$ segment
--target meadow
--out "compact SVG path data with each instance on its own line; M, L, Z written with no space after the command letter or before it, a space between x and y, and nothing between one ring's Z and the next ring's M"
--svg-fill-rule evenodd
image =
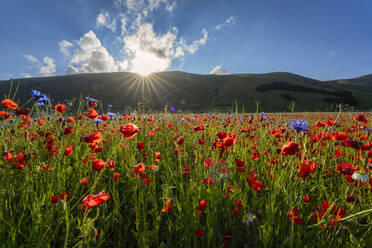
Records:
M32 91L30 108L23 107L6 96L2 100L0 115L0 147L2 154L0 161L0 247L372 247L372 167L371 114L346 112L330 113L202 113L198 114L173 112L151 113L113 113L110 106L103 106L99 101L88 97L72 104L79 107L74 112L69 101L53 104L48 96L38 91Z

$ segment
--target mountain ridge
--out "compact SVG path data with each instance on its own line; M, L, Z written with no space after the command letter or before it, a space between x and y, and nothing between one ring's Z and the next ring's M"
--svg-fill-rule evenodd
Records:
M164 72L156 72L144 77L132 72L112 72L75 74L46 77L24 78L14 79L14 82L19 82L19 91L16 98L22 102L30 98L31 89L39 90L49 95L57 102L61 102L65 99L77 98L81 96L89 96L100 100L105 104L115 105L117 110L135 108L140 102L144 108L155 110L162 110L167 105L174 106L178 109L197 111L227 111L233 109L236 104L246 111L255 111L257 102L261 111L288 111L288 107L295 102L295 110L300 111L319 111L330 110L338 103L349 104L360 110L369 110L372 105L372 74L363 75L359 77L347 79L339 79L323 81L288 72L250 73L242 73L223 75L189 73L181 71L168 71ZM10 80L2 80L0 84L0 92L2 96L8 93L10 86Z

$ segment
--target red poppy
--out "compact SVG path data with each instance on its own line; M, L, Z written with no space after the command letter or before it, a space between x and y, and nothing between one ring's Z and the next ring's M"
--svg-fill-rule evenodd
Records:
M180 145L184 142L185 138L185 136L181 136L177 141L176 143L179 145Z
M115 181L119 181L120 179L120 173L116 172L114 173L113 174L113 180Z
M15 111L15 115L27 115L32 111L29 109L18 109Z
M163 213L168 212L172 209L174 205L172 200L171 199L167 199L165 203L165 205L163 205L162 211Z
M155 161L159 162L161 157L162 157L162 154L159 152L155 152Z
M108 120L109 117L106 115L102 115L101 114L100 119L104 121Z
M0 111L0 120L7 120L11 119L11 117L10 113L9 113L5 111Z
M332 140L344 140L348 139L348 135L346 133L342 132L337 132L333 133L331 137L332 137Z
M98 118L98 114L94 109L90 108L89 111L89 117L90 119L94 119Z
M59 112L64 112L66 110L66 106L61 104L59 104L55 106L55 110Z
M17 109L18 107L18 105L13 101L9 99L6 99L2 101L2 104L4 108L9 109Z
M288 155L294 155L296 152L299 146L298 144L291 141L287 141L283 147L282 146L281 153L283 156Z
M200 215L204 209L207 208L208 204L205 200L201 200L199 204L196 208L197 211Z
M137 149L141 152L144 151L144 143L140 141L137 145Z
M109 194L104 192L103 190L96 195L87 195L83 200L83 202L84 206L88 207L92 207L97 206L105 202L110 198Z
M124 127L121 127L119 131L124 134L124 138L129 139L133 138L141 129L135 125L133 124L128 124Z
M205 127L201 124L200 124L196 126L191 130L194 131L196 132L205 130Z
M65 155L68 156L72 154L73 150L73 146L72 145L68 145L64 152Z
M304 223L304 219L297 216L300 214L300 213L298 209L296 208L292 209L290 209L288 213L289 216L291 221L296 224L302 224Z
M52 203L54 204L58 203L59 199L58 195L57 194L55 195L51 195L50 198Z
M84 186L88 184L89 180L89 178L84 178L86 177L82 178L80 181L80 184Z
M102 160L98 159L94 159L96 160L93 160L92 165L92 169L98 172L102 171L102 170L104 167L106 163Z
M198 237L203 237L205 235L204 231L203 231L199 228L195 231L195 235Z
M134 173L140 173L144 171L145 171L146 167L144 163L139 163L135 166Z
M354 122L355 121L359 121L363 123L367 123L368 121L365 117L365 116L360 114L358 115L353 117Z

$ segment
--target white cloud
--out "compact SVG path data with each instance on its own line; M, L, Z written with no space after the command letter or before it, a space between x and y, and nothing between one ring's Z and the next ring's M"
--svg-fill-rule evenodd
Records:
M220 24L215 27L216 30L219 30L223 28L236 23L236 18L232 16L228 17L225 21L225 22Z
M39 69L39 74L41 74L43 76L51 76L55 75L56 71L56 65L54 63L53 59L49 57L44 57L43 60L43 64Z
M118 66L113 58L102 44L93 31L88 31L78 42L78 48L75 52L66 70L66 74L77 73L100 72L113 72L118 71Z
M24 57L32 63L32 67L37 67L38 69L38 73L43 76L52 76L56 74L56 66L53 59L49 57L44 57L42 62L41 62L33 56L31 55L23 55Z
M217 66L211 70L209 74L222 75L226 75L230 73L224 68L218 65L219 66Z
M40 64L40 61L33 56L31 55L24 54L23 56L32 63L35 64Z
M127 18L123 13L120 17L121 27L121 36L124 36L127 32L127 26L128 22Z
M71 56L70 55L70 50L73 46L74 45L70 42L65 40L63 40L58 43L59 45L60 51L67 57Z
M103 12L99 13L96 19L96 28L105 27L109 29L113 32L117 31L116 30L116 20L114 17L113 20L108 12L108 11Z
M208 33L204 28L202 31L202 38L194 41L188 45L182 37L177 43L178 28L174 27L164 34L156 34L151 23L145 23L140 25L136 31L133 34L123 37L124 46L124 50L128 57L128 70L143 74L147 74L156 71L163 71L170 67L173 59L184 56L186 52L191 53L195 53L199 47L207 42Z
M21 75L25 78L32 78L32 75L29 73L25 73Z
M162 35L158 35L154 32L152 24L148 23L145 23L140 26L134 34L123 37L125 51L129 57L129 67L131 71L146 74L156 71L161 71L166 69L170 66L174 52L174 46L177 36L177 29L173 29Z
M129 12L130 11L137 12L137 11L142 10L144 15L147 16L149 12L151 12L156 9L160 7L162 4L164 5L166 10L170 12L172 12L176 6L176 1L174 0L115 0L115 2L116 6L120 7L121 6L125 6Z
M191 44L187 44L185 43L183 38L182 37L180 43L181 45L183 50L188 52L192 54L196 52L199 48L199 47L207 42L208 34L207 30L203 28L201 32L203 37L201 39L193 41Z

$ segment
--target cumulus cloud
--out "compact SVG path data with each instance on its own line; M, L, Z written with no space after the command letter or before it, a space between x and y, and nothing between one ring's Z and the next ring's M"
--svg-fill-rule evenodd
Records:
M129 70L146 74L155 71L162 71L170 67L173 59L184 56L186 52L191 53L195 53L199 47L207 42L208 33L204 28L202 31L202 38L194 41L189 44L182 38L177 42L178 29L175 27L163 34L156 34L151 23L145 23L140 25L134 33L123 38L125 52L128 56L128 66Z
M121 7L119 6L124 6L126 7L128 11L135 12L142 10L142 13L146 16L151 12L163 5L167 11L172 12L176 6L176 1L174 0L115 0L115 2L116 6Z
M174 27L165 32L159 33L155 32L153 24L147 21L149 14L160 7L165 9L170 12L174 10L177 6L175 0L115 0L116 6L119 11L115 16L106 11L101 12L96 19L96 28L105 27L109 28L113 31L120 29L116 38L119 42L121 49L113 57L101 43L99 39L93 31L89 31L80 38L80 40L71 42L63 41L59 42L60 50L65 56L70 58L66 69L66 73L112 72L119 71L130 71L145 74L157 71L163 71L167 69L171 66L173 60L177 58L181 59L186 53L193 54L202 46L207 43L208 37L208 32L204 27L201 31L201 38L194 40L189 40L178 36L178 29ZM120 10L125 9L125 14Z
M37 67L38 69L38 73L43 76L52 76L56 74L56 66L53 59L49 57L44 57L41 63L37 58L33 57L35 56L25 54L24 57L32 63L32 67Z
M49 57L44 57L43 60L43 65L40 66L39 70L39 74L41 74L43 76L52 76L56 74L56 65L54 63L53 59Z
M93 31L88 31L78 42L78 48L73 55L67 68L65 72L69 74L74 73L102 72L113 72L118 71L118 66L113 58L102 44Z
M116 30L116 20L115 18L111 18L110 13L109 15L108 11L103 12L99 13L96 19L96 28L105 27L109 29L113 32L117 31Z
M25 78L32 78L32 75L29 73L25 73L21 75Z
M230 73L224 68L219 65L212 69L209 74L222 75L226 75Z
M203 28L201 32L202 34L202 38L198 40L193 41L191 44L186 44L183 38L182 37L180 43L181 45L183 50L188 52L192 54L196 52L199 48L199 47L207 42L208 34L207 30Z
M59 46L59 48L62 53L67 57L70 56L70 50L73 46L74 45L70 42L65 40L58 42Z
M34 57L34 56L26 54L23 55L23 56L32 63L35 64L40 64L39 60Z
M215 28L217 30L219 30L223 28L236 23L236 18L232 16L228 17L225 21L225 22L222 23L217 25Z

